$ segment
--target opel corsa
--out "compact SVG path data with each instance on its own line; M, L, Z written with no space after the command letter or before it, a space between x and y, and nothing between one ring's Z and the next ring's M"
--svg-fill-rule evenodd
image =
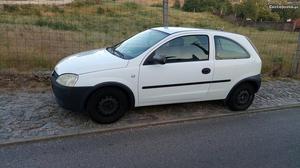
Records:
M252 104L255 94L259 90L261 83L260 75L261 71L261 60L255 47L248 38L242 35L213 30L171 27L165 28L160 27L147 30L111 47L79 53L65 58L56 65L52 75L52 87L58 103L63 107L75 111L87 111L93 120L100 123L110 123L119 119L129 110L133 107L177 103L216 100L224 100L230 109L236 111L245 110Z

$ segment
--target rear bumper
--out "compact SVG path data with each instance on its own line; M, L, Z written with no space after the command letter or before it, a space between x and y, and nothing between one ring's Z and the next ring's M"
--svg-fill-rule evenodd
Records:
M261 75L259 74L260 75L253 76L249 78L249 80L255 82L256 86L255 91L258 92L261 86L262 79L261 81Z
M61 85L56 82L57 77L56 75L52 75L51 79L52 89L56 99L57 103L62 107L69 110L79 112L83 112L85 109L85 103L88 97L90 92L92 89L92 87L66 87Z

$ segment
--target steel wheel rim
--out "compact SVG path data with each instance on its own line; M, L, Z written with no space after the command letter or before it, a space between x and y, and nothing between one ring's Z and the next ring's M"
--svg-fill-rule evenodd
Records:
M251 95L248 90L243 90L239 92L237 99L238 104L243 105L248 103L251 98Z
M118 100L115 98L111 96L108 96L101 98L98 103L98 107L97 107L101 114L106 115L111 115L116 112L119 108L120 104Z

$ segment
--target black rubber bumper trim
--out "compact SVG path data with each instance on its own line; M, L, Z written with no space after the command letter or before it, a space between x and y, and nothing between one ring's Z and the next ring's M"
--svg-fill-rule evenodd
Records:
M85 101L93 89L93 87L66 87L61 85L56 82L56 77L54 76L51 77L52 89L54 94L57 102L60 106L66 109L77 112L83 112L85 109L85 104L84 106Z

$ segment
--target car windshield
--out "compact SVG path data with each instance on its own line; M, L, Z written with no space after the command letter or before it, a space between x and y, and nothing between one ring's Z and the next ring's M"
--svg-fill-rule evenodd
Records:
M139 33L132 37L117 45L116 46L107 48L108 51L115 55L125 59L132 59L138 56L157 43L169 35L169 34L162 32L154 30L146 30L146 31Z

